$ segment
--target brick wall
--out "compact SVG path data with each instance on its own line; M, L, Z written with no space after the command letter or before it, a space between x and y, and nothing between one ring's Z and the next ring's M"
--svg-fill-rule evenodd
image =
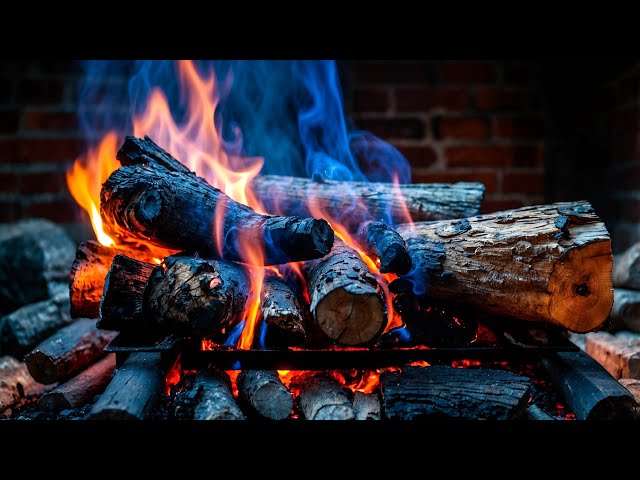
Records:
M396 146L411 161L413 182L480 181L486 185L485 212L544 202L544 127L539 68L532 62L474 61L354 62L350 74L350 90L346 95L350 100L354 120L358 127L372 132Z

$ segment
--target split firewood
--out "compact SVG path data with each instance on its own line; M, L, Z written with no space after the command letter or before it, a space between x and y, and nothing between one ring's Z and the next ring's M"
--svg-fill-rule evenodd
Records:
M25 305L50 298L67 288L68 283L69 267L73 260L75 245L62 227L44 219L28 219L7 226L0 237L0 317Z
M131 354L117 370L109 384L89 413L86 419L93 420L144 420L150 413L161 394L165 381L165 371L160 352L138 352Z
M640 290L640 241L630 247L622 253L614 255L612 278L614 287Z
M373 393L366 394L361 392L354 392L353 407L356 420L381 420L381 405L379 397L377 394Z
M116 354L109 354L69 380L46 393L39 399L38 403L43 409L56 411L74 408L88 403L94 396L103 392L110 381L116 366Z
M232 393L231 388L231 382L227 373L212 367L196 372L192 388L197 389L196 402L193 414L193 420L243 420L246 418L238 406Z
M152 264L133 259L125 255L118 254L114 257L104 283L104 289L100 304L99 317L97 328L101 329L132 332L144 329L144 323L141 317L142 313L142 299L145 286L153 270L156 266Z
M631 378L640 379L640 334L636 334L630 337L623 337L606 332L593 332L586 335L585 340L585 351L600 364L616 379L625 378Z
M611 313L612 322L608 329L610 331L615 331L623 329L629 330L633 332L640 332L640 291L620 288L614 288L614 301Z
M385 417L392 420L413 420L445 417L469 420L481 419L504 420L524 417L530 395L531 379L504 370L484 369L465 369L448 366L430 366L428 367L405 367L400 371L385 371L379 376Z
M394 273L398 275L402 275L409 272L412 265L411 258L407 250L405 241L396 231L384 223L379 221L370 221L362 224L358 232L358 239L367 254L373 258L378 258L380 263L379 267L380 273Z
M587 201L526 207L453 221L445 221L398 226L397 230L407 242L415 273L411 278L415 290L426 292L430 298L464 304L491 313L531 321L546 321L579 333L596 330L606 322L613 303L611 240L604 224L597 216Z
M15 405L28 395L38 386L37 382L31 377L25 364L10 356L7 355L0 357L0 413L9 408Z
M305 326L306 320L304 311L296 295L289 285L282 279L272 272L267 271L262 285L261 295L260 310L261 317L270 327L276 328L293 336L304 338L306 335Z
M636 417L638 405L632 394L613 377L596 361L586 353L581 350L577 352L560 352L547 355L542 359L544 367L549 373L555 386L559 388L565 400L574 413L577 420L595 420L632 419Z
M333 243L334 235L330 225L323 219L261 215L250 208L232 199L190 171L148 138L127 137L117 156L124 166L113 172L103 185L101 193L101 214L107 233L115 238L143 240L162 247L220 256L228 260L243 261L249 258L247 248L262 249L264 265L269 265L318 258L328 253Z
M283 384L275 370L243 370L238 376L236 381L239 394L239 399L253 411L266 418L273 420L282 420L287 418L293 409L293 398L290 392Z
M70 307L69 294L66 289L49 299L26 305L0 319L0 352L20 358L26 353L57 330L69 324L73 321L69 313Z
M32 377L38 382L46 385L66 380L90 365L104 355L103 349L115 336L116 332L97 330L95 319L79 319L67 326L60 329L33 349L25 358L25 362Z
M310 309L314 324L329 338L339 344L346 345L362 345L374 343L382 333L387 323L387 311L383 289L379 284L357 252L340 240L336 240L330 253L322 259L304 263L303 269L308 281L310 301Z
M299 405L304 415L307 420L355 420L355 415L351 402L343 389L335 379L322 374L306 375L300 379L300 386Z
M252 190L267 211L288 215L310 216L310 205L315 206L314 211L320 211L338 220L353 231L364 221L375 219L385 219L394 224L408 222L407 213L413 221L419 221L462 218L477 215L484 197L485 188L483 184L475 182L416 184L407 184L395 185L391 183L334 181L317 177L313 179L272 175L265 175L254 178L251 184ZM348 215L344 214L347 206Z

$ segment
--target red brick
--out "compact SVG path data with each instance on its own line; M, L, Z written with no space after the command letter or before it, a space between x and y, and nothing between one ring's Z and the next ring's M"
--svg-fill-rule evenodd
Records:
M484 139L489 137L489 131L487 123L483 118L464 118L444 117L437 120L434 124L434 134L437 139L448 139L452 138L465 139Z
M29 131L55 131L74 130L78 129L78 119L76 114L71 112L26 112L24 118L24 128Z
M396 107L398 111L427 111L434 108L442 108L454 111L464 111L468 109L469 105L469 97L465 89L459 88L441 88L398 89L396 92Z
M390 105L389 98L389 94L388 90L378 89L357 89L354 93L354 110L357 112L383 112L388 110Z
M441 80L446 83L463 83L467 84L488 83L495 82L497 77L496 72L496 67L494 63L486 62L462 62L460 63L449 63L440 65L440 72Z
M81 208L72 200L67 201L35 202L28 205L25 213L27 217L40 217L49 219L55 222L71 222L79 220L81 217Z
M0 133L13 133L17 132L18 128L19 118L19 112L16 110L6 110L4 111L0 111Z
M67 191L65 176L65 172L51 172L47 173L25 173L21 175L20 189L20 193L25 194L50 193L56 193L64 191Z
M481 110L494 111L501 111L516 110L525 108L527 103L527 95L521 90L516 90L493 88L481 88L476 90L475 97L475 106Z
M486 188L485 193L490 194L496 193L497 189L497 176L496 172L457 172L454 170L450 169L443 172L413 172L412 179L413 183L444 183L467 182L479 182L484 184Z
M42 105L62 102L64 95L64 90L65 86L63 82L59 80L47 79L27 79L23 78L18 84L17 95L17 99L19 103L29 105Z
M473 167L492 166L543 166L543 148L536 146L491 146L479 145L477 146L453 147L446 148L445 157L447 165L452 166L469 166Z
M16 221L19 217L19 213L20 207L17 202L4 202L0 201L0 222L11 222Z
M6 163L15 161L17 156L17 148L16 150L17 143L15 140L7 139L0 139L0 163Z
M532 72L531 65L527 64L504 64L503 69L503 79L505 83L510 84L524 84L531 83L532 79Z
M433 148L426 146L398 146L397 148L405 157L408 161L411 167L428 167L437 161L437 155Z
M84 151L85 142L78 139L63 138L59 139L27 139L19 141L17 147L17 155L19 160L26 163L53 162L63 162L75 159L78 156Z
M542 194L544 193L544 175L542 172L538 173L526 173L504 172L502 188L503 193Z
M496 118L494 122L494 136L498 138L515 139L542 139L544 136L544 124L542 120L538 118L527 118L504 117L500 118Z
M14 173L0 173L0 193L10 194L17 193L18 189L18 176Z
M425 126L422 120L415 118L363 118L356 121L359 129L367 130L384 139L397 138L409 138L417 139L425 137Z
M361 84L419 84L432 83L435 77L433 65L418 62L414 63L402 63L398 62L380 63L360 62L355 64L355 77L357 82Z
M480 209L482 214L489 213L498 211L514 209L519 208L524 206L524 202L520 200L513 200L485 200L482 204Z

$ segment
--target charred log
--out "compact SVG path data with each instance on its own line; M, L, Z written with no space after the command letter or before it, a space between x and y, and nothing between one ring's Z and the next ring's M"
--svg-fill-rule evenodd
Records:
M300 387L299 404L304 415L307 420L355 420L355 415L351 402L345 392L335 379L321 374L314 375L305 375L302 379L298 379Z
M623 252L614 256L612 276L612 280L614 287L640 290L640 242L633 245Z
M8 355L0 357L0 413L18 403L25 397L37 386L37 382L30 375L25 364Z
M104 184L101 193L101 213L107 232L117 238L137 238L162 247L219 256L229 260L242 261L248 254L242 248L261 248L264 253L264 264L269 265L317 258L327 254L333 243L333 231L327 222L321 219L260 215L250 208L235 201L188 170L148 138L142 139L127 137L117 156L125 166L113 172Z
M614 288L614 301L611 313L612 323L609 327L609 331L624 329L640 333L640 291L620 288Z
M245 420L245 416L237 404L231 390L231 381L227 373L212 366L187 377L183 380L183 390L182 397L189 397L192 406L190 415L195 420Z
M262 287L260 307L261 318L271 327L276 328L293 336L304 339L306 332L304 327L306 322L304 311L295 293L284 280L270 272L266 272Z
M527 419L532 420L540 420L545 421L556 420L535 404L531 404L527 409L526 414Z
M66 380L90 365L104 355L103 349L115 336L115 332L97 330L95 319L79 319L73 323L60 329L33 349L25 358L25 362L32 377L38 382L46 385Z
M607 319L613 303L613 290L611 286L612 255L610 238L605 226L587 201L528 207L489 214L456 221L421 223L411 226L399 226L397 230L406 240L415 270L410 279L415 289L426 293L433 299L464 304L490 313L531 321L546 321L576 332L585 332L599 329Z
M355 416L355 420L381 420L381 403L378 395L374 393L367 394L360 392L354 392L353 407Z
M358 238L365 251L370 257L379 259L380 264L379 269L381 273L394 273L398 275L402 275L409 272L412 265L411 258L407 250L405 241L396 231L384 223L379 221L372 221L363 223L358 232Z
M263 417L273 420L282 420L287 418L293 409L293 398L288 389L284 386L275 370L244 370L237 376L237 384L239 395L239 399L252 411Z

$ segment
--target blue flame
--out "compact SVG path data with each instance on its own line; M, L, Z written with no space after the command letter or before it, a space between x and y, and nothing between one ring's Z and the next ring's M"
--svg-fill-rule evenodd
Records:
M268 328L266 327L268 327L267 323L263 320L260 321L259 332L259 345L258 345L260 349L265 350L266 348L266 336Z
M228 347L233 347L237 346L239 340L243 329L246 322L243 320L237 324L230 330L229 334L224 343L223 346Z

